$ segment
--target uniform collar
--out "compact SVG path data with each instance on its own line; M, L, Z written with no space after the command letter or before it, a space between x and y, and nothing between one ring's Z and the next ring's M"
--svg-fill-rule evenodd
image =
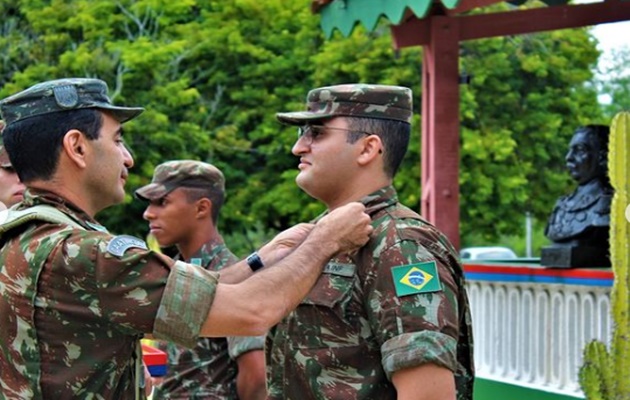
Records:
M366 213L372 217L380 211L399 202L396 190L392 185L388 185L366 196L359 200L366 208ZM316 218L315 222L330 212L327 210Z
M24 198L17 208L19 210L41 204L50 205L56 208L69 216L78 223L90 230L107 231L105 227L87 214L87 213L71 202L52 192L41 189L28 188L24 194Z
M398 203L398 198L397 193L393 186L388 185L366 196L360 200L362 204L364 204L366 208L366 213L371 216L373 216L383 209Z
M200 249L195 252L189 260L183 260L186 262L204 266L208 265L214 257L226 248L223 238L219 235L204 243ZM177 259L182 259L181 254L177 254ZM191 262L194 260L198 260L200 261Z

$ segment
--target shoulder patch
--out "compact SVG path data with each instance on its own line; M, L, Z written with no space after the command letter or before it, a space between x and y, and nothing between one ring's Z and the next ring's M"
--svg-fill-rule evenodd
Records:
M437 265L435 261L407 265L391 268L393 281L397 296L400 297L408 295L441 291L442 289L437 270Z
M131 248L139 248L144 250L148 250L147 244L142 240L132 236L128 235L120 235L111 239L108 244L106 250L111 254L118 257L122 257L127 250Z

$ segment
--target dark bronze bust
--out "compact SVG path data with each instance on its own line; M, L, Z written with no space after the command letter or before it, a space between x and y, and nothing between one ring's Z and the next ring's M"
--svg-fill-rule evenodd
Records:
M601 125L589 125L577 129L572 137L566 157L566 165L571 176L578 184L574 192L558 199L549 218L544 234L554 243L542 249L541 264L545 266L569 268L576 267L603 267L610 266L609 253L609 240L610 208L613 195L613 189L609 181L607 171L607 156L609 127Z

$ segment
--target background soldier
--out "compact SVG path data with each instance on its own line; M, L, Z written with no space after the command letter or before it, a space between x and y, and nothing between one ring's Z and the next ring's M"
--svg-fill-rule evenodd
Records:
M175 258L208 270L218 271L238 261L228 248L218 230L217 224L225 196L225 180L221 171L211 164L190 160L168 161L157 166L151 183L135 191L137 198L150 202L142 216L149 222L150 232L162 247L176 246L179 252ZM156 388L152 399L193 399L240 400L262 399L266 398L264 352L264 336L251 337L201 338L193 349L187 349L172 343L160 342L158 347L168 353L169 363L166 376Z

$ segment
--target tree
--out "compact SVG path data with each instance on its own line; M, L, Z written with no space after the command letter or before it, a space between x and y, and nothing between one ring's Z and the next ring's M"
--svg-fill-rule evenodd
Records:
M0 11L5 17L0 47L3 55L0 74L0 98L40 81L70 76L98 77L108 82L115 103L147 107L143 116L129 123L124 134L136 158L128 184L130 191L150 181L154 166L169 159L190 158L212 162L226 173L228 198L220 222L229 242L239 242L236 252L242 255L276 230L314 217L324 209L295 186L297 159L289 153L295 139L294 128L280 125L275 119L275 112L301 109L309 88L349 82L366 82L403 85L414 89L415 114L410 150L395 181L402 202L418 210L420 202L420 87L422 50L418 47L394 51L386 23L369 33L358 27L348 39L338 35L326 41L318 25L319 17L310 13L308 0L298 2L242 0L223 2L203 0L72 0L6 0L0 3ZM471 84L462 88L461 110L462 134L461 168L462 230L464 237L473 231L489 239L519 231L525 210L545 219L556 198L565 192L569 182L562 160L570 135L579 124L598 122L600 117L595 91L587 85L598 54L585 29L473 41L462 44L461 69L472 75ZM128 195L124 204L104 211L97 217L113 231L144 236L147 224L140 217L145 206Z
M2 78L0 96L6 96L39 81L69 76L99 77L109 83L111 96L117 104L144 105L148 109L141 118L128 124L125 135L137 161L129 180L131 190L149 182L155 165L168 159L193 158L212 162L224 170L228 179L228 199L223 220L227 232L243 231L262 218L262 224L279 230L292 222L274 210L264 208L269 186L277 186L282 171L293 168L289 148L294 136L280 136L288 134L274 119L274 112L302 98L312 68L306 61L321 41L316 22L304 4L289 4L279 1L261 2L246 0L231 2L143 0L139 1L40 1L4 2L2 12L13 15L23 32L32 32L27 45L33 48L31 62L19 64ZM123 206L105 210L99 218L114 231L122 230L141 235L147 227L140 217L144 204L133 202L130 194ZM17 63L20 53L7 53L8 61ZM296 197L303 196L297 188L292 188Z
M626 67L630 62L630 46L626 45L612 51L611 56L607 59L607 63L603 66L598 79L598 86L600 94L606 97L608 101L604 105L604 112L606 117L611 119L619 112L630 110L630 73Z
M465 42L461 46L461 71L472 76L471 84L461 87L461 154L460 173L461 229L464 243L471 234L480 235L489 241L496 241L499 235L521 232L526 211L545 221L558 196L566 193L571 181L564 167L564 157L572 134L579 125L602 122L595 91L589 83L593 80L592 69L599 55L585 28L511 37L503 37ZM406 48L396 53L392 48L390 32L382 27L369 34L359 27L346 39L337 35L325 43L313 60L316 66L315 84L327 84L354 81L400 84L414 88L414 104L420 109L421 48ZM416 209L420 207L419 118L414 118L413 127L414 135L409 153L396 180L402 202ZM506 5L498 5L495 9L504 9Z
M537 220L546 220L557 197L566 193L572 183L564 165L569 141L576 128L586 124L603 122L595 91L589 83L593 78L591 71L598 59L598 52L593 44L589 42L587 30L573 29L519 36L488 39L464 43L463 67L472 75L472 82L462 93L462 167L460 177L462 200L462 220L471 222L461 227L463 235L482 231L487 238L496 239L498 234L511 234L521 230L526 210L530 211Z

